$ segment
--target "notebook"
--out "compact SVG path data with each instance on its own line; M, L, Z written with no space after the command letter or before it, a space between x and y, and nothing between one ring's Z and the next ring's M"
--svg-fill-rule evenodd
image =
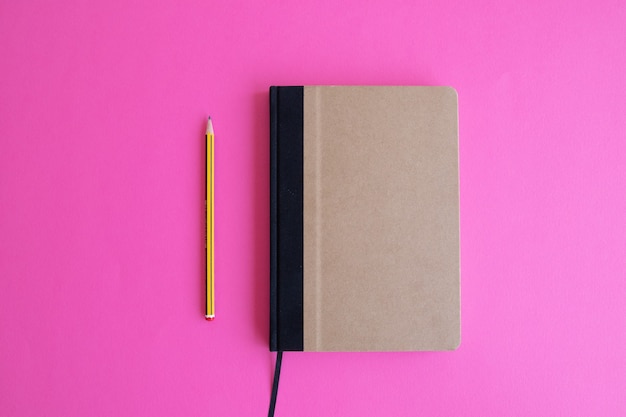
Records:
M458 103L456 90L447 87L392 86L289 86L270 89L270 351L432 351L456 349L460 343L460 280L458 140Z

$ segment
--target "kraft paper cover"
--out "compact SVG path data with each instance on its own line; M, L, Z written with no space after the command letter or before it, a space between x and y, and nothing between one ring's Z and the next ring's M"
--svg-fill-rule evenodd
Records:
M304 88L304 265L304 351L370 351L454 350L460 343L459 201L457 93L450 87L346 87L312 86Z

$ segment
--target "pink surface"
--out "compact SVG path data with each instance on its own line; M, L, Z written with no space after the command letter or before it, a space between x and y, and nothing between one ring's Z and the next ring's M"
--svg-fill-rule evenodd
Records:
M274 355L268 352L268 87L273 84L393 84L452 85L458 90L460 106L463 342L453 353L285 354L276 416L548 416L626 416L626 173L626 7L619 1L532 2L504 1L443 2L409 1L186 2L116 1L101 2L4 1L0 8L0 416L249 416L267 413ZM203 133L207 114L214 117L216 133L216 263L217 319L209 324L203 317Z

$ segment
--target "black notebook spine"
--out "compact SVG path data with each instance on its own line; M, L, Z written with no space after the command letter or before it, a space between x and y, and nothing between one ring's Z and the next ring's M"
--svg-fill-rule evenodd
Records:
M277 245L278 209L277 193L278 185L278 143L277 132L278 126L277 91L277 87L270 87L270 351L278 351L278 338L277 317L278 313L277 286L277 264L278 260Z
M303 351L303 128L304 112L303 105L304 91L303 87L270 87L270 257L270 351Z

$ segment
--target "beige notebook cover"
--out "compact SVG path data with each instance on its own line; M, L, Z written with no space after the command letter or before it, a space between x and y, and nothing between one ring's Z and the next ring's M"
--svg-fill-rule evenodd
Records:
M456 91L448 87L406 87L304 86L302 98L302 335L304 351L427 351L456 349L460 343L459 187L458 162L458 108Z

